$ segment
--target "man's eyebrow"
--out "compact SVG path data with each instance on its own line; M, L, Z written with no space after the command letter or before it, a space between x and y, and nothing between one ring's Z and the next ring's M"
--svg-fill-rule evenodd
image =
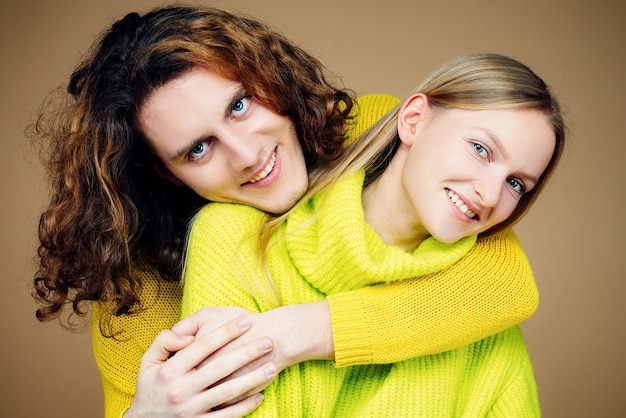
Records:
M495 146L499 151L505 159L509 159L510 155L505 148L503 144L497 134L491 130L486 128L477 128L486 134L495 145ZM519 176L536 184L538 181L538 177L530 173L523 171L519 172Z
M191 141L186 145L177 150L172 156L168 157L169 161L173 162L177 161L191 152L191 150L204 141L208 138L206 136L202 136Z
M168 160L173 162L179 160L190 152L194 148L201 143L207 140L208 137L203 135L188 142L188 144L183 146L176 151L172 156L168 157ZM247 93L243 85L240 85L230 96L226 101L227 105L225 106L224 111L222 115L223 119L228 118L230 114L235 103L243 97Z
M229 117L236 102L242 99L246 94L246 90L244 86L240 84L238 88L231 95L229 100L227 101L228 105L225 107L223 117L225 119Z

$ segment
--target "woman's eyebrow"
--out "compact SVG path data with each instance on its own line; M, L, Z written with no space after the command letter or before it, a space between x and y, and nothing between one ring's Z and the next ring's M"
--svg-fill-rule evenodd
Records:
M494 144L497 149L502 155L505 159L509 159L510 155L504 146L497 134L490 129L486 128L479 127L478 129L487 135ZM535 175L524 171L519 172L519 177L524 178L525 180L533 182L535 185L538 181L538 177Z
M478 129L487 135L491 141L495 144L495 146L505 159L508 159L510 156L498 136L495 132L487 128L481 127L476 128Z

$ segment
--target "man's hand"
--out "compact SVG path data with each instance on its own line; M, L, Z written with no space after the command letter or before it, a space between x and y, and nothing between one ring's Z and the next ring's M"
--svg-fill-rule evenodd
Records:
M334 360L334 350L328 305L326 301L284 306L259 314L237 307L206 307L175 325L172 330L179 335L195 335L199 337L223 322L239 316L246 317L252 324L251 330L233 340L209 356L199 367L203 368L209 364L263 337L269 337L274 343L274 349L247 364L224 379L223 382L240 378L268 362L274 364L279 372L294 364L309 360ZM266 381L243 395L244 396L259 392L269 385L272 381ZM235 400L242 400L241 396Z
M212 330L204 329L202 335L197 335L164 331L159 334L142 359L134 402L126 413L124 418L149 417L240 417L253 411L262 402L262 396L254 388L269 384L277 374L277 368L271 363L266 362L255 367L235 378L223 380L234 372L272 351L273 343L268 337L254 338L221 356L208 360L212 354L250 330L251 324L247 318L240 316ZM212 411L211 409L227 403L228 407Z

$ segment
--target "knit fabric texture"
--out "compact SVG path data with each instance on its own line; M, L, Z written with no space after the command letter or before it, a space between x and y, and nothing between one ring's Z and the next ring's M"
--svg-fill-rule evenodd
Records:
M447 269L419 278L365 287L328 296L332 323L336 366L375 363L391 363L423 355L437 353L460 347L511 327L532 316L538 306L538 295L532 271L518 240L512 230L509 229L493 237L479 240L467 256ZM180 283L166 282L150 267L140 263L136 266L142 285L140 297L142 308L133 313L111 317L111 307L99 302L94 303L92 311L92 344L95 361L101 376L104 394L105 418L121 417L131 404L134 395L137 376L142 356L161 330L170 328L179 320L182 290ZM355 139L400 100L392 96L375 94L358 98L358 116L350 124L349 139ZM100 327L101 321L111 326L103 336ZM112 331L116 338L108 337Z
M112 307L105 303L99 302L92 303L91 331L92 347L95 361L100 374L104 396L104 418L120 418L130 406L134 397L137 377L142 357L161 330L170 329L180 318L182 294L182 284L163 280L155 270L144 264L138 264L136 268L142 284L140 298L142 306L131 313L114 316L110 314ZM100 329L103 321L105 329Z
M539 409L531 364L519 328L515 327L481 341L439 354L411 359L391 364L360 366L336 369L331 361L311 361L289 367L266 389L264 403L251 415L266 417L309 417L451 416L538 416ZM283 304L305 303L325 298L328 293L346 291L382 282L390 282L431 273L448 267L469 251L476 238L470 237L453 244L444 244L429 238L411 254L394 247L386 246L364 221L361 199L363 173L359 172L338 183L324 195L317 196L308 204L301 204L277 232L268 254L267 265ZM255 209L239 205L211 204L201 211L192 228L185 274L182 311L184 316L206 305L224 306L235 305L257 312L272 308L262 269L257 260L256 232L265 215ZM313 212L318 215L310 222Z

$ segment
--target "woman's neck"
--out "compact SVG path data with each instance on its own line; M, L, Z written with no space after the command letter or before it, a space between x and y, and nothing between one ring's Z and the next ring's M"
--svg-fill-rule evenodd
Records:
M401 145L389 165L381 175L363 190L362 203L366 221L370 226L382 239L386 244L396 246L407 251L412 251L424 240L430 235L428 231L424 229L414 208L407 199L406 193L403 189L401 179L402 169L406 155L406 149Z

